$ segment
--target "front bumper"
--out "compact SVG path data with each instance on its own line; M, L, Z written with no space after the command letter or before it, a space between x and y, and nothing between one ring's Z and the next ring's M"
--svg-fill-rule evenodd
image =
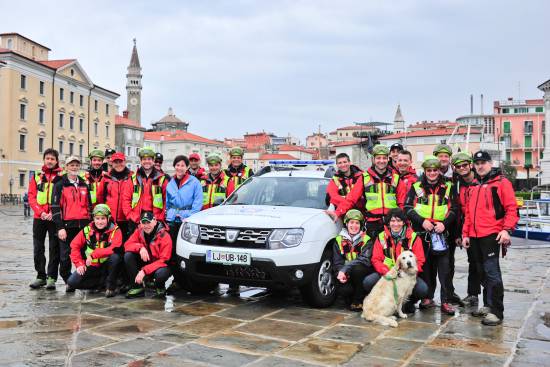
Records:
M179 256L179 263L184 260L185 266L185 272L193 279L201 281L210 281L224 283L237 283L241 285L265 287L300 287L309 283L314 275L315 268L317 264L311 264L284 266L276 266L272 260L266 259L252 258L250 266L236 265L227 265L215 263L207 263L205 254L191 253L188 260ZM296 277L296 270L301 270L303 276L300 278Z

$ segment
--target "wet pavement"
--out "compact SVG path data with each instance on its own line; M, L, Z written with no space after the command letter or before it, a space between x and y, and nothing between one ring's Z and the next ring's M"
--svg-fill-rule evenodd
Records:
M32 220L23 218L21 210L0 206L0 366L227 366L437 366L550 366L550 247L515 239L514 244L501 264L504 273L505 293L505 321L501 327L484 327L463 308L455 317L444 316L436 309L418 312L407 320L400 321L397 329L381 327L360 319L359 314L346 311L341 301L328 309L320 310L308 308L296 293L271 295L258 288L242 288L241 298L224 295L224 285L214 294L199 297L182 293L163 301L151 299L127 300L121 296L105 299L102 294L82 291L67 295L60 280L56 291L30 290L28 285L35 276L32 258ZM457 250L456 289L461 296L466 292L467 264L464 251Z

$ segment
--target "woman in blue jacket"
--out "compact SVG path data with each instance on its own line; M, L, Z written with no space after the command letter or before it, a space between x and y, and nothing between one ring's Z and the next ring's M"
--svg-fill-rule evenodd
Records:
M176 249L178 233L182 223L185 219L201 210L203 197L202 188L199 180L192 175L188 173L189 159L183 155L179 155L174 158L173 165L175 169L175 174L168 183L166 190L166 219L169 229L172 241L172 255L170 263L172 274L174 274L174 281L181 284L183 280L183 276L179 268L179 263L176 258ZM176 287L171 287L171 292Z

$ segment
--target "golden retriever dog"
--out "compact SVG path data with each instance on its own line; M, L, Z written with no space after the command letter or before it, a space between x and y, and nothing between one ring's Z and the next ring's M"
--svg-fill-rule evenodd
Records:
M397 327L398 325L394 315L396 312L400 318L407 318L406 314L402 312L402 306L411 294L416 283L416 278L418 270L415 255L410 251L403 251L397 259L397 264L384 276L375 285L369 295L365 297L363 304L363 310L362 317L368 321L373 321L382 325L387 326ZM394 292L394 281L397 288L397 301Z

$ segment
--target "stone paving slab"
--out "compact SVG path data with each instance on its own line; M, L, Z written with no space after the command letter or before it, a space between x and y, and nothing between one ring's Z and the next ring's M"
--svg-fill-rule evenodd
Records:
M31 290L27 286L35 276L32 260L32 222L9 208L0 208L0 250L3 255L0 270L0 349L3 366L127 366L134 367L163 366L296 366L306 367L339 365L346 366L537 366L550 365L550 271L546 260L550 255L550 248L536 248L512 247L502 264L505 288L505 324L494 328L482 326L479 319L470 316L471 308L460 308L454 317L442 315L438 308L419 311L406 320L399 320L399 328L384 327L362 320L359 314L347 311L342 300L323 310L308 308L296 291L285 293L270 293L255 287L241 287L241 297L227 296L225 284L210 295L193 295L181 292L164 300L147 298L127 300L121 295L108 299L101 293L82 291L67 295L60 279L55 291ZM455 285L458 293L464 295L467 284L467 263L465 251L457 251Z

